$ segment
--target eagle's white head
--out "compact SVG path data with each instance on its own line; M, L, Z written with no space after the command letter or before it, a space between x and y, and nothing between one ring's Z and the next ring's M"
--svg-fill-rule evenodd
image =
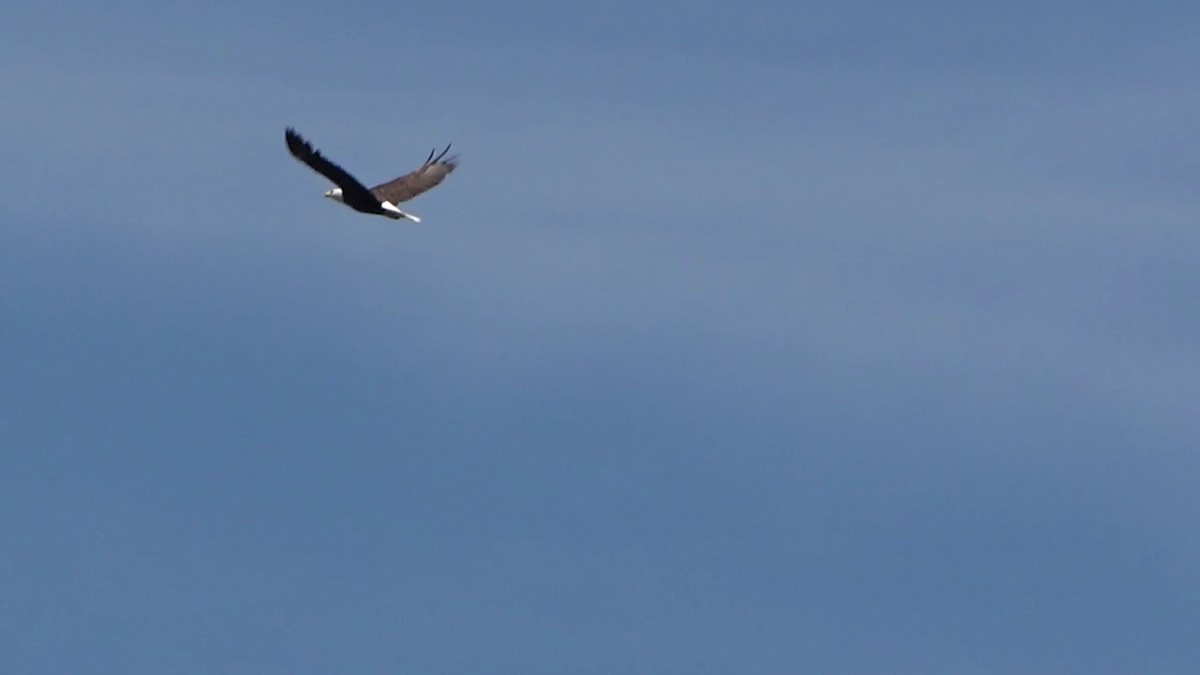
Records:
M324 193L324 196L335 200L341 202L343 201L343 192L342 188L333 188Z

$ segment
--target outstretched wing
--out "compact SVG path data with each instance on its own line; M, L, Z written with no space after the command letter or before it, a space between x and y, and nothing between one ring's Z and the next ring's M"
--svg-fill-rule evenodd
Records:
M287 128L285 132L285 138L288 149L294 157L330 180L343 190L343 199L350 204L355 196L369 200L374 198L366 187L341 167L326 158L292 128Z
M435 157L436 149L431 152L423 164L417 169L405 175L383 184L371 188L370 192L381 202L386 201L396 204L406 201L436 186L457 167L457 156L445 157L451 146L449 145Z

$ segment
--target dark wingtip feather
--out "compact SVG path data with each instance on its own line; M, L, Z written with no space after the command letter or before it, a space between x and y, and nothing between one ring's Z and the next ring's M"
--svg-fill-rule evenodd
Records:
M300 158L305 154L310 154L313 152L309 143L297 132L291 127L285 128L285 139L287 147L293 156Z

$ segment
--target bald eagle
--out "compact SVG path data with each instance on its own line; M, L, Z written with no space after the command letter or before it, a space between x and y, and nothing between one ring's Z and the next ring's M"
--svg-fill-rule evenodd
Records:
M344 169L326 158L292 128L286 128L285 134L287 148L294 157L333 182L337 187L326 191L324 196L340 202L359 212L381 215L394 219L406 218L419 223L421 218L400 209L397 204L408 200L436 186L457 167L457 156L446 157L450 144L435 158L436 147L419 168L393 180L368 189Z

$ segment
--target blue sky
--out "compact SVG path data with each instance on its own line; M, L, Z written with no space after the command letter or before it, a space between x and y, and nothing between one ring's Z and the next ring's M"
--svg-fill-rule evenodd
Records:
M0 670L17 675L52 673L1192 673L1200 659L1200 342L1198 9L1189 4L1013 3L988 11L951 3L437 3L264 3L233 10L186 4L68 2L9 8L0 35L0 153L0 616ZM410 169L432 147L453 140L463 167L412 206L421 226L362 216L321 198L326 183L285 154L281 131L290 124L369 184Z

